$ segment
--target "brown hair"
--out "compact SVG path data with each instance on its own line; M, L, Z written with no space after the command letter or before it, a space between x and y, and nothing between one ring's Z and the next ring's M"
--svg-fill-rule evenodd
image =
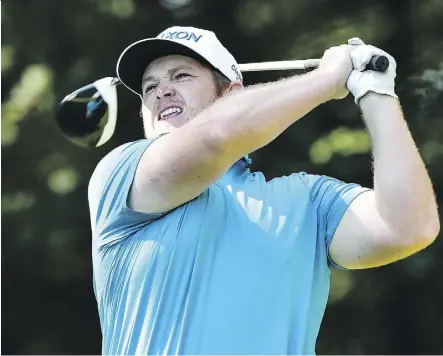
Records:
M216 94L217 98L221 97L226 89L228 88L231 82L227 77L218 70L214 68L208 68L211 70L216 90Z

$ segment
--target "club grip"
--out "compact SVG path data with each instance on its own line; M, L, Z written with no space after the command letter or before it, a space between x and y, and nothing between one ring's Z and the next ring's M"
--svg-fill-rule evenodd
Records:
M382 55L376 55L371 58L370 62L366 65L366 70L378 71L379 72L384 72L388 69L389 65L389 60L386 56Z

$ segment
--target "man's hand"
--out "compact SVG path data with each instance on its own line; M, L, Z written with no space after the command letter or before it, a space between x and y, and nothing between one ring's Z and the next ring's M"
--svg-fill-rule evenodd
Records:
M320 63L319 71L320 70L332 78L334 84L332 88L331 99L339 100L344 98L348 95L349 91L346 86L347 81L353 69L353 64L351 58L351 54L355 47L348 44L343 44L343 45L331 47L325 51Z
M357 105L360 99L369 92L374 92L379 94L388 95L395 98L398 98L395 92L396 62L394 58L384 51L376 47L364 44L362 40L358 38L353 38L348 41L348 43L354 45L353 49L351 53L351 57L354 69L348 79L346 85L353 95ZM385 55L389 60L389 66L386 72L369 71L364 71L366 66L374 55Z

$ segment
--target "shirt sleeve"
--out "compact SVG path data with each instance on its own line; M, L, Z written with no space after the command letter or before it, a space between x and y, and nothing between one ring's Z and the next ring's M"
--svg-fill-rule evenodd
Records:
M153 141L145 139L125 144L113 150L100 161L93 173L90 180L88 188L88 198L90 213L93 241L101 247L114 244L131 235L142 227L163 215L161 214L148 214L135 211L129 208L127 201L138 164L143 154L147 148Z
M345 269L333 262L329 254L329 248L333 238L335 231L345 212L354 199L362 193L370 190L369 188L365 188L360 185L353 183L347 183L331 177L320 175L310 175L303 172L300 177L308 188L310 192L310 199L317 208L318 222L318 227L325 240L328 261L330 265L336 268Z

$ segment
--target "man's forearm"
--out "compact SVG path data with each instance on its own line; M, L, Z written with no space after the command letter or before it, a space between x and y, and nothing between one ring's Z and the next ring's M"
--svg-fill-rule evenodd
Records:
M439 229L439 222L432 184L424 163L420 155L405 121L398 100L391 97L371 93L360 99L360 105L373 145L374 167L374 186L376 197L377 207L384 221L396 232L405 236L411 233L413 237L434 238Z
M252 152L271 142L293 123L321 104L331 99L331 91L335 84L331 82L332 76L317 70L301 76L285 79L278 82L253 86L222 98L201 115L188 123L193 129L202 126L216 134L221 140L225 153L239 157Z

